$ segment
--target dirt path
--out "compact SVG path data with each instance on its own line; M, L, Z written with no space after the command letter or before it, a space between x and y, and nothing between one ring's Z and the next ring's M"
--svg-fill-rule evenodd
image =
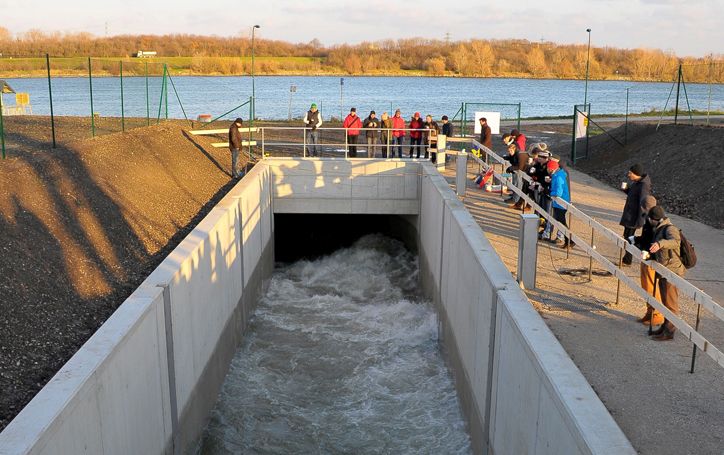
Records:
M692 345L680 336L670 343L659 343L649 340L644 326L634 321L644 312L644 303L622 284L620 304L615 305L616 279L595 274L603 270L594 263L592 281L588 282L588 275L571 276L564 273L569 270L588 268L589 260L580 249L572 249L568 260L564 251L539 241L537 289L527 292L531 301L640 453L703 454L720 454L724 445L724 370L703 354L699 352L695 374L689 374ZM513 274L517 265L517 232L520 212L509 209L499 196L473 189L470 182L465 203ZM674 216L673 221L685 230L700 254L700 262L688 277L720 302L724 301L724 286L721 273L724 262L724 232L694 221ZM574 204L618 233L617 224L624 201L623 194L584 174L572 171ZM703 311L703 333L717 346L724 349L724 323ZM682 315L692 326L695 316L695 305L682 299ZM596 241L597 250L617 261L618 253L615 246ZM590 238L590 230L574 223L573 230L584 238ZM629 276L638 277L638 266L625 268ZM478 167L470 165L470 178ZM451 185L455 181L449 172Z

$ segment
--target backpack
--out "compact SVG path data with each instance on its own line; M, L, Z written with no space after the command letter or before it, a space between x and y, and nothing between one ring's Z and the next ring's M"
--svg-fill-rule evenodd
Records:
M691 269L696 265L697 261L697 256L693 245L688 241L684 235L683 231L680 230L680 249L679 253L682 264L684 265L686 269Z
M682 263L686 269L691 269L696 265L697 261L697 257L694 246L687 240L682 230L679 228L680 238L680 246L678 254Z

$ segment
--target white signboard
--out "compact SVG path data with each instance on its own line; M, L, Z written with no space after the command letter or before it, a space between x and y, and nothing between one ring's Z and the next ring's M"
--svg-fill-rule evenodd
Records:
M474 131L477 136L481 133L481 128L479 120L481 118L486 118L488 126L490 126L491 130L491 134L500 134L500 120L501 116L500 112L475 112L475 127Z
M576 111L576 123L575 138L578 139L586 137L588 124L588 119L585 115L585 113L580 111Z

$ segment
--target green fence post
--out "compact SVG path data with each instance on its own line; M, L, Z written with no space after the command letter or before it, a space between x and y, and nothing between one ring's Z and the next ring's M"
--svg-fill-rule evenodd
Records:
M164 63L164 88L165 110L165 118L167 121L168 117L168 86L167 77L168 73L167 68L167 64Z
M148 61L144 62L145 68L145 81L146 97L147 119L147 126L151 125L150 124L150 114L149 93L148 72Z
M56 147L55 128L54 123L54 119L53 102L52 95L51 78L50 69L49 54L46 53L46 63L48 83L49 95L50 112L51 122L52 146L54 148Z
M2 158L5 159L6 157L6 153L4 135L4 130L3 115L2 111L3 109L2 96L2 91L0 88L0 145L2 152Z
M521 127L521 103L518 103L517 129L520 131Z
M91 122L92 136L95 136L95 123L94 118L93 97L92 80L92 76L91 57L88 57L88 64L89 82L90 100L91 118Z
M121 111L122 127L122 131L125 132L125 126L124 103L123 80L123 62L122 59L119 63L120 86Z
M157 125L160 121L163 104L164 93L166 81L165 74L165 67L164 70L162 80L162 84L160 92L160 98L159 103L157 121Z
M253 103L254 103L253 97L250 97L249 102L249 115L251 120L249 130L249 155L250 159L253 159L253 155L252 146L251 142L253 138L252 130L251 129L253 126L253 117L254 113L253 109L254 109Z
M681 63L679 64L678 73L677 88L676 92L676 96L674 122L675 126L678 122L679 100L680 89L682 74L682 67Z

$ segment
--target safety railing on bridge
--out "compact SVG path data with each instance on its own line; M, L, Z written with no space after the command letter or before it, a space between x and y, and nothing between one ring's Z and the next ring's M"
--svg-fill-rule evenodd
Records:
M500 164L504 170L507 161L474 139L472 145L485 154L486 161L474 154L468 153L485 171L493 167L493 178L503 184L520 197L539 215L570 239L593 260L595 260L616 278L618 286L622 282L650 305L660 312L694 344L692 356L691 370L693 374L697 348L704 352L720 366L724 368L724 353L699 332L699 312L702 306L720 320L724 322L724 308L705 292L671 271L654 260L641 260L643 252L616 233L588 215L574 205L559 198L552 199L568 209L569 216L590 227L592 235L590 243L556 220L521 189L513 185L512 178L495 171L494 164ZM692 299L697 306L697 316L696 327L693 327L658 301L621 269L621 259L624 252L629 252L635 258L655 270L661 277L676 286L680 293ZM619 252L619 264L615 264L597 250L593 240L596 233L614 243ZM526 182L533 183L529 175L519 173ZM617 301L619 293L617 288Z
M428 128L415 129L405 128L359 128L359 133L353 142L346 128L334 127L313 129L304 127L253 126L238 128L245 139L242 144L248 152L250 158L254 158L254 148L263 157L288 157L292 156L311 157L316 156L323 157L395 157L425 156L438 151L438 145L442 148L446 138L438 133L432 134ZM224 136L228 133L228 129L200 129L189 132L193 135L215 135ZM409 143L411 132L420 132L420 141L413 144ZM212 147L228 148L229 142L213 142ZM367 143L367 132L374 132L373 143ZM399 139L393 136L397 132L404 133ZM317 140L311 141L311 133L315 134ZM362 156L356 154L362 152Z

